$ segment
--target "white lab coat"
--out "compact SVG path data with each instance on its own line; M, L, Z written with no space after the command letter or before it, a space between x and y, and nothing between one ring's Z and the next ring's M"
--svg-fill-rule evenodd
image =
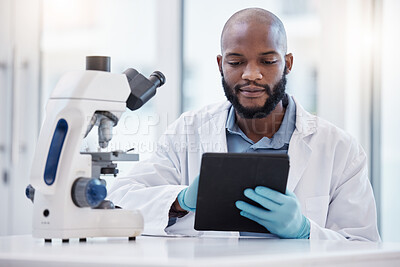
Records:
M303 214L309 219L311 224L310 239L355 240L380 241L377 226L377 219L375 202L368 176L366 155L361 146L348 134L326 121L305 111L296 101L296 128L291 138L289 146L290 167L287 188L295 193L300 203ZM225 126L230 105L228 101L221 103L210 105L196 112L186 112L168 128L158 142L157 150L150 158L135 165L128 177L117 178L111 189L109 197L115 204L127 209L139 209L145 218L144 234L164 235L169 234L200 235L208 233L194 230L194 213L190 212L167 229L169 211L179 192L192 182L199 173L202 154L206 152L227 152L227 146ZM238 232L217 232L226 235L238 235Z

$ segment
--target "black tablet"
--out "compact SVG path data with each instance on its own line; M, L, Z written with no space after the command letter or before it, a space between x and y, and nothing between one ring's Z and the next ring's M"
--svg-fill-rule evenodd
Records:
M238 231L268 233L267 229L255 222L240 215L240 211L235 205L236 200L243 200L256 206L260 205L252 201L243 195L243 191L247 188L254 188L257 186L265 186L285 194L289 169L289 159L287 154L267 153L260 154L252 153L205 153L202 158L199 182L198 193L195 217L195 229L205 231Z

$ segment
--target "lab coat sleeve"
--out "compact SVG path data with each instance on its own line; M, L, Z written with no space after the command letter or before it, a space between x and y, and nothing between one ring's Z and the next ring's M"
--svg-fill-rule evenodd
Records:
M371 185L368 178L367 162L367 158L362 148L353 139L347 163L337 185L332 189L326 223L326 227L322 227L310 219L310 239L350 240L369 241L380 242L380 237L377 228L377 218L375 201Z
M108 198L117 205L125 209L135 210L139 210L142 214L144 218L144 234L161 235L166 235L164 230L167 226L169 217L168 214L172 204L181 190L188 186L183 184L182 180L181 165L186 163L182 161L180 153L185 153L184 149L175 149L170 136L164 134L159 141L155 153L148 159L135 164L128 176L116 179L109 192Z

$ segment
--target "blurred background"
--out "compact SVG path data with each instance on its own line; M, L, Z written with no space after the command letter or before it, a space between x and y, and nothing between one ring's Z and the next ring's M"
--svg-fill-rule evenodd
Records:
M307 110L330 121L354 135L364 147L369 159L370 180L373 186L378 209L380 233L384 241L400 241L400 202L398 198L400 187L400 141L396 134L400 131L400 104L400 74L397 64L400 60L400 16L400 0L205 0L200 1L190 0L0 0L0 231L0 235L22 234L31 233L32 204L25 196L24 191L29 182L31 164L39 131L44 119L46 102L60 77L68 71L85 69L85 56L98 55L111 56L111 71L119 73L132 66L147 77L155 70L161 70L168 80L154 98L138 111L125 113L114 130L114 138L107 150L126 150L134 147L143 160L155 149L155 143L168 124L172 123L182 112L225 99L215 56L220 53L220 33L225 22L234 12L247 7L260 7L271 11L283 20L288 36L288 49L294 56L294 67L288 78L288 92L296 97ZM88 137L82 148L88 150L96 149L96 134ZM127 172L134 164L119 164L121 176Z

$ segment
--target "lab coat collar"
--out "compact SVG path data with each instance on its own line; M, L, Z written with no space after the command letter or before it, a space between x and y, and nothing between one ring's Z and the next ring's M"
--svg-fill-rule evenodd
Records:
M296 128L290 140L288 153L290 160L290 167L287 187L290 191L294 191L306 168L313 149L308 145L309 139L308 137L316 132L317 126L317 117L307 112L297 101L293 96L294 101L296 104ZM206 114L200 116L210 119L205 119L203 124L197 129L200 137L201 149L202 154L208 152L227 153L226 126L226 122L230 106L231 106L230 102L226 101L224 103L217 105L212 108L208 109Z
M295 131L303 137L305 137L312 134L316 132L317 126L317 117L304 110L304 109L293 96L291 96L293 99L296 105L296 127Z

